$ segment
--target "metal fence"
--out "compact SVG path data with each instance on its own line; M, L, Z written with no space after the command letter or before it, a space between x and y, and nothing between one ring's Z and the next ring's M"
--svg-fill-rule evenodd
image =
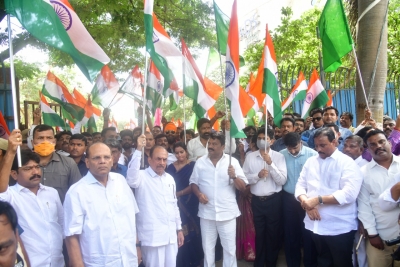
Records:
M356 69L340 68L336 72L326 74L326 89L331 91L333 104L338 110L340 114L346 111L356 115L356 93L355 89L356 79ZM387 80L384 101L384 113L395 119L399 113L400 102L399 98L400 84L400 72L389 70ZM278 74L282 100L286 99L297 80L299 72L302 71L308 84L308 82L314 68L309 66L291 66L279 69ZM303 101L294 101L289 108L292 112L302 113ZM353 125L355 128L357 125L356 116L354 116Z

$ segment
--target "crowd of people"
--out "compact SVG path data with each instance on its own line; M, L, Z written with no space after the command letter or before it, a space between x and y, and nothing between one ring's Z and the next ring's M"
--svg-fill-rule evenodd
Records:
M150 125L144 133L140 127L119 132L113 127L104 127L101 132L72 134L68 131L55 132L53 127L39 123L40 115L36 113L34 123L30 130L13 130L7 140L0 138L0 266L51 266L166 267L215 266L215 262L222 259L224 267L235 267L238 259L253 261L255 267L276 266L280 249L284 249L287 267L368 266L400 266L399 240L393 240L399 236L400 162L400 115L394 120L385 116L382 129L378 129L368 109L363 120L356 128L352 127L353 115L347 111L339 115L335 107L329 106L322 109L313 109L305 120L295 113L285 113L278 128L269 116L267 125L257 128L250 125L243 130L247 138L235 139L230 137L230 123L223 112L218 112L211 120L204 118L198 120L196 130L179 128L172 122L165 122L160 126ZM221 119L221 131L212 130L214 122Z

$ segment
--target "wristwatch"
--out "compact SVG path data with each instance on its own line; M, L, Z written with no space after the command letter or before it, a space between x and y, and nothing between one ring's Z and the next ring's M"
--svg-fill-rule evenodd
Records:
M318 196L319 204L322 205L324 204L321 196L319 194Z
M139 243L136 243L136 247L141 247L141 241L137 242Z

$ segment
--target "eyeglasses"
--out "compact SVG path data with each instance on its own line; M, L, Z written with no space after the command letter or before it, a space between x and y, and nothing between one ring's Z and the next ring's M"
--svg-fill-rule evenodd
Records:
M167 131L164 133L169 134L175 134L177 132L173 131Z
M42 167L39 165L35 165L33 166L26 166L19 168L22 170L28 172L34 170L32 169L38 170Z
M103 158L104 160L105 161L109 161L111 160L111 156L105 156L103 157L99 156L95 156L97 157L92 157L91 160L98 162L102 160Z
M257 137L257 140L265 140L265 137Z
M312 118L313 123L315 121L319 121L323 118L321 117L315 117L317 118Z

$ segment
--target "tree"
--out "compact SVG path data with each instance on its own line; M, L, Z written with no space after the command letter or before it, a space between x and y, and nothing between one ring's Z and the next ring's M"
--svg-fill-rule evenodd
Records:
M369 96L368 103L373 117L378 123L382 124L383 116L383 103L386 84L388 64L387 55L388 39L386 14L388 5L388 0L382 0L375 7L369 10L359 22L357 41L357 57L358 57L364 85L366 90L367 96ZM366 104L359 77L357 76L356 92L357 110L357 121L362 121ZM367 7L374 1L372 0L358 0L358 14L362 14ZM375 61L378 55L378 61L374 82L371 87L372 74L374 70ZM381 37L381 45L379 55L377 53Z

